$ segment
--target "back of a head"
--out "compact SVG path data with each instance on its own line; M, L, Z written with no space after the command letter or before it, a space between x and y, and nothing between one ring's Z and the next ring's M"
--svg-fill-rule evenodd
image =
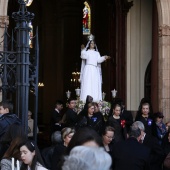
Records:
M67 154L69 154L72 148L76 147L74 146L78 146L82 145L87 142L92 141L96 142L98 146L103 146L101 137L99 136L95 130L89 127L84 127L82 128L81 128L77 131L76 132L72 138L67 148L66 153Z
M130 137L133 137L137 139L141 134L141 130L136 126L132 125L130 131L130 135L129 133Z
M61 132L59 131L55 131L51 136L51 140L52 144L58 144L62 143L62 141Z
M55 105L64 105L63 101L60 100L56 100Z
M145 129L144 124L140 121L136 121L131 125L134 126L135 126L139 128L140 130L145 131Z
M103 148L92 147L82 146L78 146L74 148L71 151L69 156L64 159L66 159L63 165L62 170L109 170L112 162L110 155L106 152L105 152Z

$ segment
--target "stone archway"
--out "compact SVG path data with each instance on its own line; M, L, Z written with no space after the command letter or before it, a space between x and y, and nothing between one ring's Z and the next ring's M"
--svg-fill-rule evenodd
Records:
M165 120L166 122L170 120L170 52L169 54L170 48L170 12L169 14L170 8L170 1L168 0L156 0L158 12L159 33L159 43L158 41L159 47L159 55L158 64L159 62L158 69L158 75L159 89L158 88L159 111L163 112L165 116Z

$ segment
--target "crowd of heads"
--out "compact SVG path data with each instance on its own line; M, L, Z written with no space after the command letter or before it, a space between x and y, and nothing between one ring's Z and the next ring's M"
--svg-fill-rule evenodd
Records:
M84 170L89 169L108 170L112 164L112 159L110 155L106 152L111 143L114 141L116 130L114 127L106 124L102 129L101 134L97 133L97 131L92 127L83 127L76 129L76 127L65 127L60 131L55 131L51 136L51 141L54 146L61 144L66 147L65 151L63 153L64 158L62 164L62 170ZM28 169L28 165L32 169L36 169L37 166L45 167L44 163L39 150L36 144L32 141L28 139L27 135L23 130L22 125L18 124L13 124L8 127L8 129L1 139L0 143L3 147L1 149L0 154L3 153L3 155L0 155L2 159L7 159L14 158L23 162L20 169L24 170ZM142 100L140 104L138 112L135 118L140 118L140 116L152 118L155 123L159 125L162 121L164 117L163 113L159 112L153 113L150 103ZM130 130L128 132L128 138L135 138L138 142L142 141L145 135L146 127L142 121L136 121L130 126ZM90 119L96 113L100 111L98 103L93 102L91 96L88 96L85 107L86 114ZM122 111L125 107L122 101L112 104L111 111L111 117L116 117L116 119L121 116ZM0 114L10 113L13 109L12 103L0 102ZM68 109L75 109L75 100L70 98L68 101ZM56 101L55 106L58 110L62 110L63 106L63 101ZM168 139L170 143L169 123L168 121L167 126L168 135L167 139ZM32 116L32 113L28 111L28 115Z
M100 148L95 147L83 146L77 146L73 148L70 153L65 159L64 163L62 167L62 170L97 170L109 170L112 162L110 155L106 152L105 152L103 148L99 147Z

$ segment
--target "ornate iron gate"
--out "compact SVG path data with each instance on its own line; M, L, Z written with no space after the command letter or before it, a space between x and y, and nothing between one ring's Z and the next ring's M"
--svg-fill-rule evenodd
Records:
M20 7L18 12L13 12L12 16L16 22L16 26L13 33L10 37L6 27L3 37L3 42L0 43L3 44L3 51L0 51L0 78L2 82L1 88L2 92L2 100L9 100L15 101L15 111L22 120L22 124L26 133L28 132L28 117L29 95L32 92L34 96L34 140L37 141L37 123L38 101L38 76L39 52L38 33L38 29L36 29L36 34L33 38L33 49L30 49L29 42L30 37L29 35L30 29L29 24L34 17L34 14L27 11L26 6L26 2L23 0L18 0Z

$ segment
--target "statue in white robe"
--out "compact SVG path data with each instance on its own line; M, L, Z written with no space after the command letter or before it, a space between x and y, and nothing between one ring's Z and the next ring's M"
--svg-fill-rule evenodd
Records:
M102 100L102 88L101 90L102 83L102 79L101 66L100 64L105 61L105 60L110 58L109 56L105 56L101 57L99 53L93 40L90 40L87 45L81 52L82 63L81 70L80 80L81 82L81 86L80 101L81 99L84 103L86 100L87 95L89 95L93 97L93 101L96 102L100 102L98 101Z

